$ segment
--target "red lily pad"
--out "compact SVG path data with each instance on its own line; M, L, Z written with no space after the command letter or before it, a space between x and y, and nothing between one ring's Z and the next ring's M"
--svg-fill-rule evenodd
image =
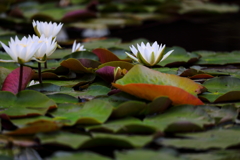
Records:
M74 22L77 20L91 18L96 18L96 13L92 12L93 11L83 10L74 10L76 11L71 11L64 15L64 16L61 21L65 23Z
M114 80L114 71L115 67L109 66L105 66L105 67L98 69L96 72L102 79L109 83L112 83Z
M27 125L23 127L10 132L5 133L5 134L10 135L26 135L42 132L50 132L58 130L61 128L62 124L61 124L57 122L46 120L42 120L38 121L28 124Z
M103 48L96 48L98 49L94 49L92 52L96 54L99 58L101 63L104 63L112 61L130 61L128 60L122 60L118 58L115 54L108 50Z
M165 96L169 97L172 101L174 106L175 105L186 104L198 105L202 105L204 104L201 100L184 90L180 88L172 86L163 85L147 84L139 83L133 84L135 83L130 84L122 85L114 83L112 85L117 88L123 91L138 97L152 101L153 100L158 97Z
M188 78L195 79L205 79L214 78L214 76L207 74L199 74L195 75Z
M10 73L6 78L2 86L2 91L9 91L15 94L19 93L18 92L19 80L20 72L20 68L21 67L17 68ZM24 90L32 78L34 74L34 70L30 69L32 68L26 67L24 65L23 70L23 74L22 81L21 90Z
M88 59L80 60L72 58L69 58L69 59L62 61L60 65L65 67L68 68L74 72L79 73L92 73L96 70L93 68L97 68L100 64L99 62Z

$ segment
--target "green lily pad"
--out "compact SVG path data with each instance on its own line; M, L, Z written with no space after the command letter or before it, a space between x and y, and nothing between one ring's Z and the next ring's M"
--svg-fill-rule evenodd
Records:
M204 82L203 85L204 86L206 87L209 92L204 93L198 97L200 98L207 101L217 103L222 102L235 101L239 101L240 99L238 95L240 94L240 89L239 85L240 83L240 79L238 78L232 77L228 77L222 76L224 77L216 77Z
M99 125L87 127L86 129L90 131L91 132L101 132L112 133L116 133L123 134L121 133L136 134L152 134L157 130L154 127L146 125L140 120L136 118L130 117L126 118L124 118L112 121Z
M84 47L85 48L90 50L98 48L108 48L115 47L117 43L118 44L119 44L121 40L117 38L111 38L104 40L100 40L96 41L88 42L83 43Z
M10 117L24 117L36 115L43 115L50 109L57 108L57 106L55 102L47 97L45 95L38 92L29 90L19 92L16 96L13 93L5 91L1 91L0 94L0 99L2 111L0 113L2 113L6 114ZM8 101L5 100L7 99Z
M57 103L78 103L78 99L72 96L66 94L58 93L59 94L46 95L51 99L52 99Z
M60 86L49 83L41 83L43 84L32 85L34 86L30 86L26 89L31 90L33 90L41 92L46 94L54 92L54 93L65 92L72 92L73 90L72 88Z
M80 92L76 92L76 94L72 93L74 94L69 94L72 95L77 95L81 98L91 99L97 96L106 96L111 90L111 89L107 87L102 85L97 85L93 84L91 85L86 89Z
M48 144L55 144L67 146L72 148L75 149L79 148L81 145L81 144L90 139L91 139L91 137L87 135L81 134L77 134L68 132L64 132L60 131L59 132L55 132L42 134L38 134L37 137L40 141L40 143L45 145Z
M239 150L216 150L218 151L213 151L205 153L189 154L185 154L181 157L184 157L188 159L195 160L208 160L206 159L211 160L209 159L214 160L235 160L240 159L240 155L238 151Z
M170 68L166 67L162 67L160 68L152 68L153 70L158 71L164 73L173 74L177 75L177 72L178 68Z
M93 139L89 140L82 145L81 148L85 148L102 147L109 147L128 148L140 148L146 145L152 141L152 136L146 135L118 135L99 133L94 133L93 135Z
M156 159L173 160L185 160L182 158L178 157L173 153L169 153L163 150L164 151L158 151L143 149L142 150L138 149L139 150L133 150L125 151L119 152L121 151L116 152L116 160L131 160L135 159L142 160L152 160Z
M58 86L69 87L76 87L86 84L93 82L94 78L95 80L96 75L94 74L85 74L83 75L78 78L71 80L73 79L69 80L71 79L67 80L44 80L44 83L50 83Z
M178 47L174 46L176 47L167 48L165 49L165 53L166 53L171 50L174 50L168 58L163 61L158 63L159 65L167 67L171 66L171 67L175 66L179 66L188 65L192 64L198 61L200 57L198 54L194 53L190 53L188 52L184 49L180 47Z
M0 88L2 88L2 85L7 76L7 75L11 73L11 70L8 69L3 67L0 67Z
M153 114L160 113L167 109L170 106L171 102L168 97L159 97L147 104L145 102L137 101L127 101L122 103L115 107L112 113L111 118L118 118L130 116L150 115Z
M86 51L79 51L75 52L66 56L63 57L62 60L66 60L66 59L70 58L81 59L79 58L89 59L97 61L99 60L97 56L92 52Z
M92 152L87 151L78 153L76 153L66 152L60 151L55 153L54 154L50 159L47 158L46 160L67 160L65 159L70 160L80 160L78 159L85 160L90 160L88 159L97 160L112 160L109 158Z
M184 136L183 137L182 139L178 138L174 139L167 139L157 140L158 143L162 145L174 147L179 148L185 148L199 150L203 150L211 148L216 148L225 149L231 146L235 146L240 144L239 134L240 132L239 130L232 130L214 129L216 130L211 130L206 132L181 134L177 134L180 136Z
M201 59L197 62L195 63L198 65L218 65L235 64L239 64L240 59L239 52L240 51L224 52L218 52L202 51L196 51L192 53L195 53L201 55ZM227 59L226 57L227 54Z
M122 69L130 70L134 65L128 62L120 61L109 61L111 62L107 62L100 65L99 66L98 68L102 68L106 66L119 67Z
M97 100L92 100L88 102L86 102L82 105L76 106L72 106L71 104L65 105L60 105L57 111L51 112L51 115L54 116L55 121L56 120L59 120L66 125L72 125L77 123L80 124L99 124L103 123L107 120L110 115L112 111L112 107L108 102L95 99Z
M204 130L204 125L209 125L214 123L214 120L210 118L208 114L199 106L184 105L180 105L169 109L162 114L151 117L148 117L144 119L143 123L157 128L158 130L168 132L178 132L195 131Z

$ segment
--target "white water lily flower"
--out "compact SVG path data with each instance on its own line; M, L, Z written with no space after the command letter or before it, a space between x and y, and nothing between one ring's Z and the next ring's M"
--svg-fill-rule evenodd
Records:
M145 45L142 41L141 45L138 45L137 43L137 50L133 45L129 47L134 55L130 54L126 52L125 53L131 58L136 61L144 64L148 66L153 66L158 63L166 59L173 51L174 50L172 50L168 52L164 55L163 54L165 47L166 46L161 44L160 47L157 42L154 42L151 47L150 43L148 43Z
M16 35L15 40L11 38L9 43L9 47L4 44L5 43L0 42L2 46L9 55L13 60L0 60L2 62L17 62L21 64L22 64L31 60L39 48L39 43L37 43L34 37L28 36L28 39L27 37L23 37L20 41Z
M53 22L55 23L49 22L50 23L39 21L34 21L33 19L32 25L33 23L34 30L39 37L42 35L45 35L45 37L51 37L49 36L56 37L57 35L60 31L63 25L62 23L56 24L58 23Z
M46 61L46 57L50 56L55 50L56 50L57 46L56 38L52 38L51 36L49 37L45 37L44 35L40 35L42 36L40 37L35 36L34 38L35 38L37 43L39 43L39 45L40 45L38 50L37 51L34 56L37 59L35 60Z
M84 49L84 45L81 45L81 43L76 43L76 40L75 40L72 47L72 53L75 52L80 51L84 51L87 49Z

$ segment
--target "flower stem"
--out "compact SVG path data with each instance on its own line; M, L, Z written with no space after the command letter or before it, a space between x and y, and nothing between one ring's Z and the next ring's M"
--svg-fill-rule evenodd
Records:
M44 66L45 69L47 69L47 61L45 61Z
M19 79L18 92L20 92L22 87L22 83L23 71L23 64L20 64L20 72Z
M42 79L41 68L41 64L42 63L38 62L38 71L39 83L42 84Z

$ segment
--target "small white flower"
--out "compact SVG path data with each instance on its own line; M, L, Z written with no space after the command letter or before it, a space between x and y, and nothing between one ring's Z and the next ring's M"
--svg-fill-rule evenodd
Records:
M33 79L32 82L31 80L28 86L30 86L34 85L39 84L39 81L36 81L36 83Z
M84 49L84 45L81 45L81 43L76 43L76 40L75 40L72 47L72 53L75 52L80 51L84 51L87 49Z
M38 50L37 51L34 56L37 60L46 61L46 57L50 56L55 50L56 50L57 46L56 38L52 38L50 35L50 37L46 37L43 35L42 34L40 38L36 36L34 37L36 41L40 45Z
M144 64L148 66L153 66L158 63L166 59L173 51L174 50L172 50L168 52L164 55L163 54L165 47L166 46L161 44L160 47L157 42L154 42L151 47L150 43L148 43L145 45L142 41L141 45L138 45L137 43L137 50L133 45L129 47L134 55L130 54L126 52L125 53L131 58L136 61Z
M28 38L24 37L23 37L20 41L16 35L15 40L11 38L9 43L9 47L4 44L5 43L0 42L2 46L9 55L13 60L0 60L3 62L17 62L21 64L22 64L31 60L39 48L39 43L36 42L34 37L29 36Z
M34 30L39 37L42 35L45 35L45 37L51 37L49 36L56 37L57 35L60 31L63 25L62 23L56 24L58 23L53 22L55 23L49 22L50 23L39 21L41 22L37 21L34 21L33 19L32 25L33 23Z

